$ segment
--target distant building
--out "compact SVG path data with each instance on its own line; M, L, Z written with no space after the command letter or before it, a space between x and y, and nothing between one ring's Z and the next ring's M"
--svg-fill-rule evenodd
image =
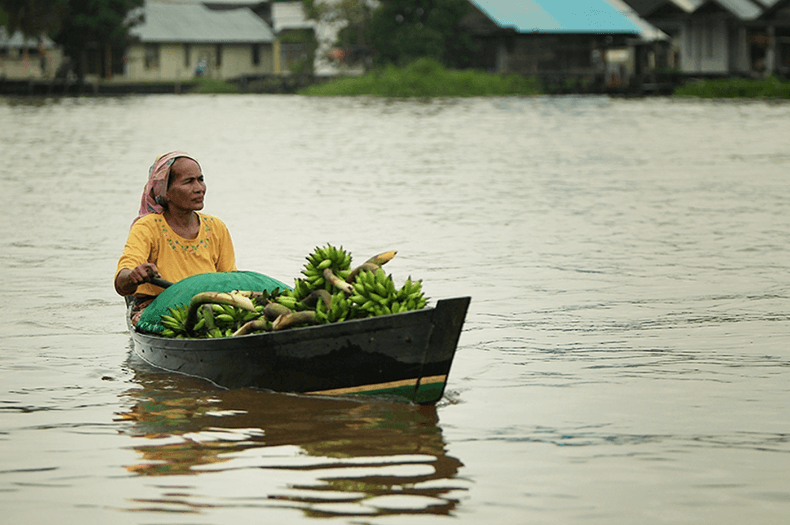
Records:
M790 78L790 0L780 0L767 8L760 17L760 21L766 24L765 31L768 40L766 44L763 38L754 43L761 46L765 48L766 73L774 73L785 78Z
M62 52L48 37L44 36L40 39L26 38L18 31L9 36L5 27L0 27L0 78L13 79L46 79L54 77L62 63Z
M624 0L645 19L671 36L678 70L687 75L723 76L730 75L758 77L770 74L778 74L786 77L790 72L790 0Z
M462 22L463 27L471 33L479 45L480 52L472 66L492 71L517 73L544 78L556 77L593 78L611 85L626 82L637 68L633 48L637 44L666 39L665 35L640 18L627 5L611 0L589 0L582 2L571 0L470 0L474 9Z
M172 81L185 80L200 76L224 80L234 79L244 75L271 74L275 72L275 35L267 22L248 7L229 6L226 1L212 9L207 5L196 3L157 2L149 0L145 5L145 21L130 31L131 42L127 50L124 80L136 82L143 81Z
M275 73L287 73L295 70L306 71L313 71L317 44L315 36L316 26L315 22L307 19L301 1L277 2L271 4L271 18L274 32L277 38L277 45L275 55Z

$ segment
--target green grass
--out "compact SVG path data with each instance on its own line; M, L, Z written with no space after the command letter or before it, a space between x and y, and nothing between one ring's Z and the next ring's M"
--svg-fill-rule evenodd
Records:
M536 80L517 75L491 74L470 70L448 70L432 59L420 59L405 67L401 68L391 66L370 72L358 77L347 77L321 84L316 84L303 89L300 94L314 96L344 96L365 95L381 97L406 98L419 97L467 97L520 95L525 96L541 94L542 90Z
M674 91L674 95L680 97L719 98L763 98L790 99L790 82L782 81L772 76L765 79L744 79L740 78L709 80L701 80L681 86Z

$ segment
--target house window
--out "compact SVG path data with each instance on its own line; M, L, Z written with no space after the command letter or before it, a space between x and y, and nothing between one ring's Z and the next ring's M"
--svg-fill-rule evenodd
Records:
M158 44L147 44L145 47L145 69L159 69L160 63L160 49Z
M222 45L217 43L216 48L216 66L219 67L222 65Z
M253 44L252 47L252 55L251 60L253 65L257 66L260 65L261 59L261 51L260 47L262 47L258 44Z
M185 44L184 47L184 66L188 68L191 66L191 48L190 44Z

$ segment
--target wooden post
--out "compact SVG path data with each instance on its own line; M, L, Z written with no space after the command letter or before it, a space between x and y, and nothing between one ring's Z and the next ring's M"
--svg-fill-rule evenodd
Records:
M768 38L769 36L768 46L766 52L766 66L765 77L774 74L776 69L776 35L775 26L772 22L768 27Z
M108 80L112 78L112 50L110 44L106 44L105 49L105 79Z

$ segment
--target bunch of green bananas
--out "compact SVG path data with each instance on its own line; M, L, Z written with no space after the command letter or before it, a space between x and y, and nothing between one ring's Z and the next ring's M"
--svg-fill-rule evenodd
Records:
M321 288L331 291L336 286L339 280L345 280L350 272L351 255L341 247L337 248L330 245L323 247L316 247L310 255L306 257L307 262L302 272L306 286L294 287L295 297L301 300L314 290Z
M344 292L340 291L330 296L329 301L318 301L315 310L315 319L317 323L330 323L341 322L353 317L352 314L352 303Z
M269 292L233 292L229 294L206 292L194 296L189 306L170 308L170 315L162 315L163 335L167 337L227 337L267 331L276 331L294 327L338 322L381 315L400 313L424 308L428 303L422 292L421 281L408 280L397 290L391 275L387 275L381 267L395 256L395 250L373 256L361 265L351 270L351 255L342 248L329 245L317 248L306 258L307 262L301 273L305 277L295 279L294 288Z
M207 337L211 338L222 337L230 337L243 326L247 323L262 317L263 306L256 306L255 311L251 311L227 304L211 304L207 303L200 306L197 311L197 320L192 331L195 337Z
M409 277L401 289L396 289L393 278L380 268L375 271L361 271L354 282L354 294L348 298L360 312L364 312L369 316L374 316L407 312L424 308L427 304L427 300L422 292L421 281L413 281Z
M203 338L212 337L227 337L232 335L247 323L263 316L263 306L255 305L249 297L252 293L233 292L229 293L204 292L194 296L189 305L181 305L169 308L170 315L161 315L161 323L166 329L160 334L166 337L176 337L180 338L189 337Z
M161 316L161 323L166 329L160 334L168 338L169 337L185 336L187 332L186 327L186 320L188 311L186 305L177 305L179 306L169 308L170 315L165 314Z

